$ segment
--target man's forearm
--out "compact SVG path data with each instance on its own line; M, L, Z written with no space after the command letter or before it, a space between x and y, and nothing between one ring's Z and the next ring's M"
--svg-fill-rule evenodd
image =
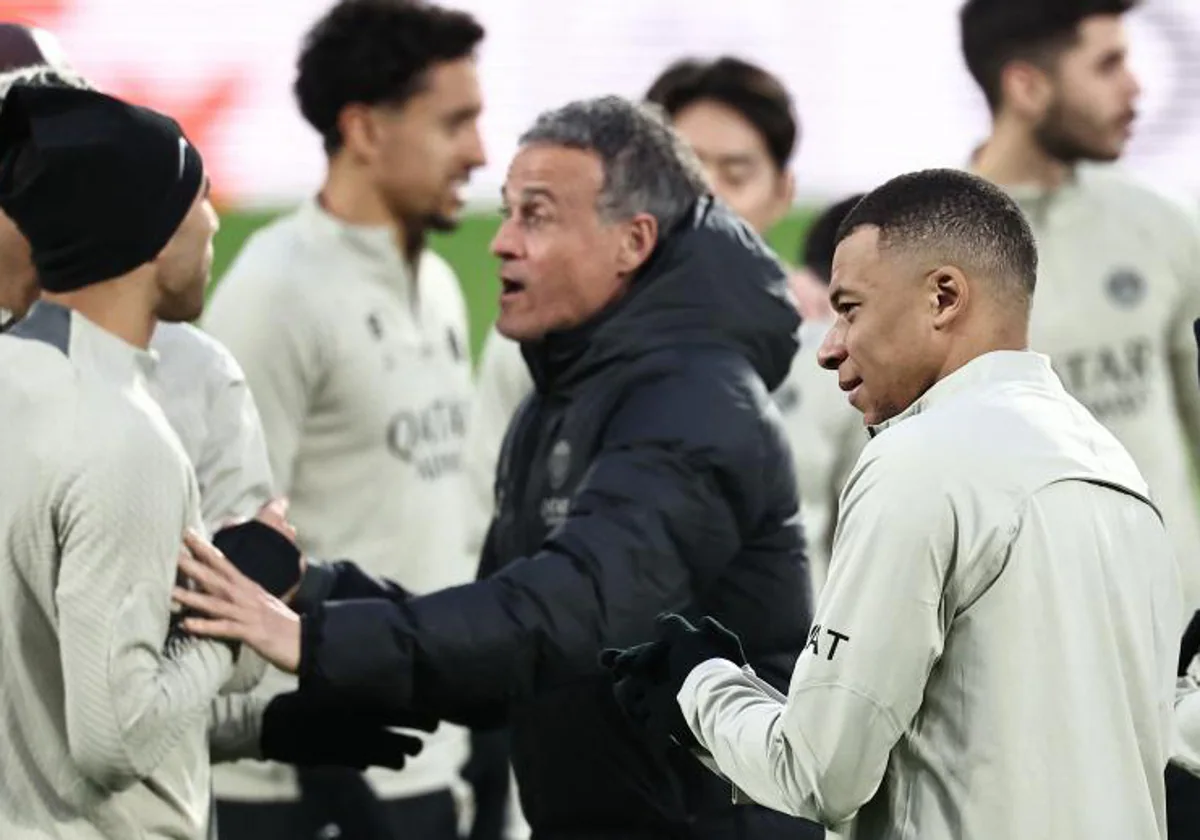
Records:
M347 560L323 562L309 560L301 585L292 603L293 608L300 614L312 612L317 605L327 601L374 599L403 601L412 596L403 587L391 581L377 579L365 572L353 562Z
M217 763L248 759L262 759L261 742L262 717L269 698L246 694L220 696L212 702L209 712L208 737L211 762Z

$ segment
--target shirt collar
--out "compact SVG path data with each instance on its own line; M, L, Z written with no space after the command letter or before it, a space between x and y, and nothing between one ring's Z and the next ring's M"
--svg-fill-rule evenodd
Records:
M1048 357L1035 351L994 351L978 356L937 382L903 412L877 425L868 427L868 434L873 437L905 420L945 403L967 390L994 383L1021 381L1033 383L1059 383Z
M71 327L69 356L117 384L124 385L136 380L143 382L152 375L157 366L158 357L155 352L132 345L96 324L76 310L70 310ZM34 302L29 314L39 308L65 308L59 304L43 300Z
M315 234L341 246L343 251L354 256L375 275L395 283L397 279L401 288L407 293L411 288L412 280L410 265L397 241L395 228L388 225L370 225L352 224L336 217L323 207L318 197L314 196L301 205L300 214L311 231Z

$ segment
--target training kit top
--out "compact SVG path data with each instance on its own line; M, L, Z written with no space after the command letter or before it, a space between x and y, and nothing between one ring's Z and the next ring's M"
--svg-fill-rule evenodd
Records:
M1128 450L1149 484L1151 495L1163 515L1180 563L1185 605L1200 609L1200 505L1193 480L1193 453L1200 452L1200 384L1197 380L1197 349L1190 324L1200 313L1200 227L1192 212L1120 174L1093 166L1082 166L1071 182L1054 191L1026 187L1009 189L1027 215L1038 242L1039 266L1031 326L1031 348L1048 355L1068 392L1081 401Z
M5 620L0 625L0 660L4 661L0 712L0 838L125 839L133 837L193 840L204 836L209 814L209 754L207 736L213 701L232 672L230 648L222 643L183 638L170 628L170 604L184 527L200 527L198 491L188 459L144 383L152 358L66 308L41 301L21 324L0 338L0 406L8 439L0 496L0 592Z
M417 594L472 581L479 561L466 554L462 454L472 384L465 307L457 279L447 264L430 251L423 252L414 278L391 228L355 226L336 220L313 199L252 236L214 293L202 325L232 352L244 371L263 423L275 487L290 500L289 518L305 553L321 559L347 558ZM375 768L366 773L378 795L391 800L446 789L463 790L459 771L469 752L466 731L444 724L428 739L424 749L401 773ZM220 797L247 800L294 799L297 794L294 771L281 765L241 764L217 770L215 787ZM277 692L295 682L272 670L263 681L262 692Z
M533 390L533 381L518 343L501 335L493 328L487 335L481 351L476 377L476 386L471 405L464 465L468 501L466 530L469 548L477 554L482 551L487 531L494 517L496 472L502 443L519 406Z
M1163 770L1173 750L1175 677L1183 610L1170 542L1137 468L1123 446L1065 391L1044 356L1030 352L986 353L936 384L908 410L875 430L844 490L830 574L784 703L770 695L753 676L720 659L702 663L688 678L678 698L694 732L735 786L758 802L848 831L855 840L1004 840L1034 837L1166 837Z
M202 516L209 532L215 532L228 520L252 517L272 497L272 481L261 421L242 370L230 352L215 339L188 323L159 323L149 344L156 361L148 384L194 467L200 492Z

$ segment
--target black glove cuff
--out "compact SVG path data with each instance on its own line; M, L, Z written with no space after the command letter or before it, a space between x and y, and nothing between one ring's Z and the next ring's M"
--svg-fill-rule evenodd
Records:
M297 675L300 689L309 691L321 689L323 681L317 671L314 660L317 648L321 645L323 635L324 605L318 602L310 612L300 616L301 641Z
M270 526L256 520L248 521L224 528L214 534L212 542L241 572L274 596L280 597L299 583L301 575L301 552L291 540Z
M336 575L334 571L326 566L314 563L310 558L297 591L290 604L293 610L300 614L310 613L320 604L329 599L336 582Z

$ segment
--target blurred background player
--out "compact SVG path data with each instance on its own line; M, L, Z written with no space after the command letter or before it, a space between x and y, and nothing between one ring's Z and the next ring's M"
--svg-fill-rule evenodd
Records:
M1119 160L1131 135L1141 87L1128 64L1124 15L1139 4L1134 0L1081 0L1052 4L1034 0L968 0L960 14L962 50L969 70L983 92L993 116L991 135L973 157L972 170L1006 189L1026 211L1038 242L1041 262L1031 327L1032 347L1049 355L1064 384L1126 446L1146 478L1172 538L1180 570L1187 616L1200 606L1200 515L1194 482L1194 453L1200 452L1200 396L1192 321L1200 312L1200 227L1193 212L1101 164ZM1168 770L1168 812L1173 836L1200 836L1200 781L1172 765Z
M708 61L685 59L672 64L651 84L645 98L665 110L678 134L697 152L712 191L763 235L789 212L794 196L794 181L789 166L799 134L793 101L779 80L764 69L737 58L723 57ZM833 319L825 283L808 269L791 270L790 285L806 325L803 346L785 382L776 394L797 459L802 508L815 586L819 586L828 557L840 483L865 439L860 416L846 404L833 379L817 367L815 355L821 336ZM533 385L517 345L491 330L481 356L468 449L468 482L475 510L470 529L472 545L481 545L492 513L496 461L508 422Z
M463 204L460 194L471 172L485 161L477 124L481 103L474 53L485 32L466 14L402 0L343 0L310 29L300 53L295 91L302 114L323 139L329 165L319 195L250 238L214 296L204 326L230 348L246 372L265 427L271 466L306 554L350 557L418 594L472 580L478 560L465 552L461 461L471 389L466 313L457 278L447 264L425 247L427 231L452 229ZM221 769L215 780L223 839L296 838L302 830L338 831L348 836L456 839L470 815L470 796L461 774L470 747L466 730L444 724L430 738L422 754L401 774L373 771L366 776L305 772L298 781L287 768L239 765ZM264 681L264 691L277 691L288 683L274 671Z
M1039 0L970 0L961 10L962 47L967 66L983 92L993 115L991 134L972 159L972 170L1009 191L1030 219L1041 253L1032 327L1032 347L1049 355L1066 388L1127 446L1152 489L1176 547L1188 612L1200 606L1200 512L1193 486L1193 454L1200 445L1200 402L1192 321L1200 311L1200 228L1191 212L1109 168L1091 165L1119 160L1130 138L1140 87L1129 66L1123 15L1138 4L1133 0L1084 0L1047 4Z
M820 593L828 573L841 491L868 437L861 415L847 402L834 377L818 365L817 352L835 319L818 315L801 321L800 348L786 380L773 396L782 411L796 469L814 601ZM800 268L793 274L806 273L828 293L838 226L862 196L857 194L828 206L814 220L806 233L800 256Z

